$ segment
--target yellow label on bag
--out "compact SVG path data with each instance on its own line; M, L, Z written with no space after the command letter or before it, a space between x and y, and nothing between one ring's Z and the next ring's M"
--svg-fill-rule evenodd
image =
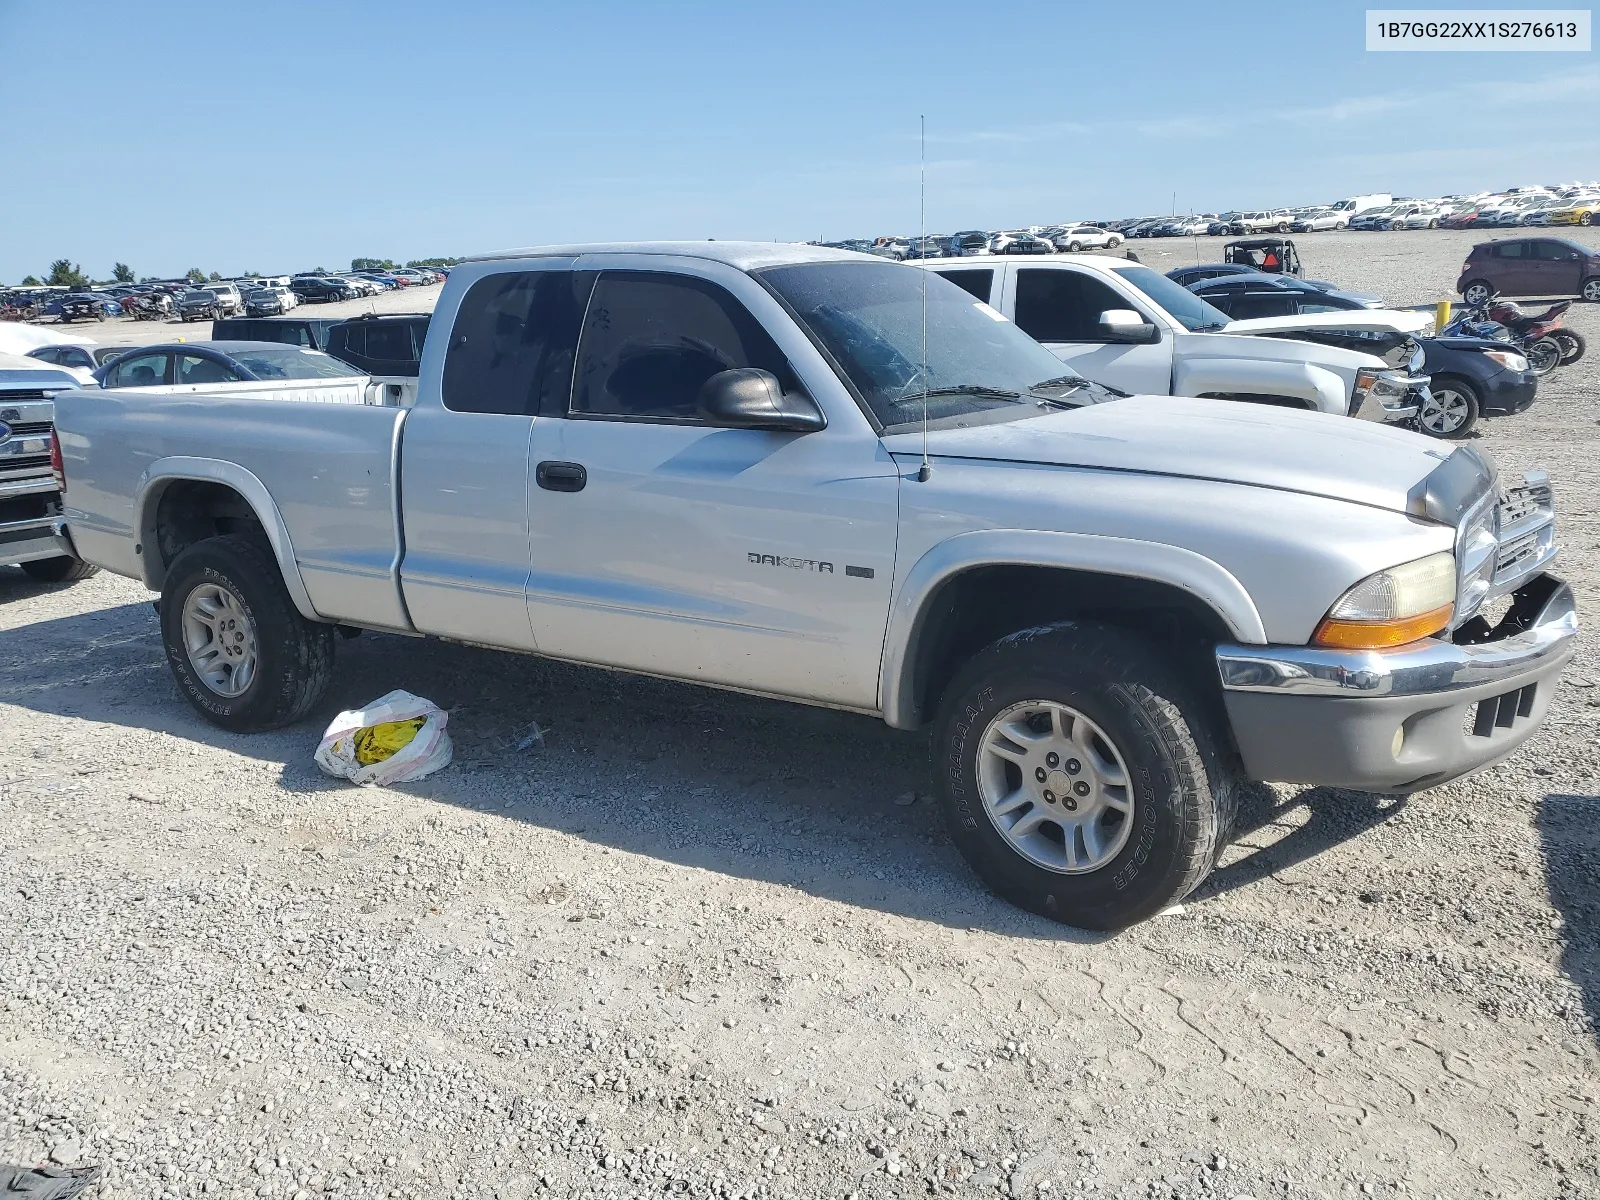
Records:
M388 759L411 742L426 722L423 717L410 720L384 723L369 727L363 727L354 734L355 757L358 763L365 766Z

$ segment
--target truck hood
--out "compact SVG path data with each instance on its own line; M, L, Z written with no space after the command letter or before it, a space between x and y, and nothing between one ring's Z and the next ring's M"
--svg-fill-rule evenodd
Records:
M1367 421L1232 401L1142 395L1016 421L962 428L934 428L927 432L927 453L934 458L988 459L996 462L1049 465L1194 478L1325 497L1406 513L1408 494L1450 454L1428 437ZM891 454L913 463L921 456L922 432L914 428L882 437Z
M1383 330L1415 334L1433 322L1433 315L1410 310L1368 309L1261 318L1230 321L1223 332L1236 334L1333 329Z

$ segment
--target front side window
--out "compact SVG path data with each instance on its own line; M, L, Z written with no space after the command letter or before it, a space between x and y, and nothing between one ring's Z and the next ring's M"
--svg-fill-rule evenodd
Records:
M729 369L758 368L774 373L786 391L797 386L785 357L756 319L725 289L694 277L635 271L606 271L597 279L580 342L571 409L573 415L675 421L696 420L699 390L711 376Z
M1026 333L1042 342L1101 342L1105 340L1099 330L1100 315L1107 310L1130 308L1130 301L1093 276L1073 270L1029 269L1018 272L1015 308L1017 325Z
M1556 240L1543 240L1534 244L1535 257L1541 260L1554 261L1569 261L1579 257L1574 248Z
M137 356L120 362L107 374L106 387L145 387L166 384L168 355L158 353Z
M239 380L240 376L227 366L206 356L190 355L180 355L178 361L178 382L182 384L204 384L234 382Z
M494 273L474 283L463 298L453 327L443 373L442 395L445 406L453 411L509 415L561 414L567 407L580 326L594 275L564 270Z

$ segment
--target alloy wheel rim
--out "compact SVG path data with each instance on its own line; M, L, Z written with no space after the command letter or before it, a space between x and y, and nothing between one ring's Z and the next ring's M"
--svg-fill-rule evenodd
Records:
M1585 299L1592 301L1600 301L1600 282L1592 281L1585 285L1583 293Z
M1467 399L1462 393L1449 388L1432 391L1429 400L1423 404L1419 418L1424 427L1434 433L1448 433L1456 431L1465 423L1470 409Z
M219 585L206 583L193 588L185 602L182 615L182 630L185 648L190 666L209 690L220 697L233 698L242 695L254 680L259 666L258 642L253 621L233 592Z
M1057 874L1084 874L1101 869L1122 851L1132 831L1134 810L1133 778L1117 746L1094 721L1070 706L1047 700L1028 700L1007 707L990 722L981 740L977 766L977 785L984 811L995 829L1011 848L1035 865Z

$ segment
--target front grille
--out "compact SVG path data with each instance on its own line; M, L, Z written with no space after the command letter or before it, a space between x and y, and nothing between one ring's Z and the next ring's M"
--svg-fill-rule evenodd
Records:
M1497 729L1512 729L1518 720L1529 718L1532 714L1537 694L1538 684L1534 683L1481 701L1469 709L1466 716L1466 724L1471 737L1491 737Z
M40 421L38 422L17 422L9 423L12 437L21 437L36 436L50 433L53 425L48 421Z
M1500 528L1505 529L1543 510L1548 511L1553 509L1553 490L1547 481L1530 481L1518 486L1507 489L1499 505Z

